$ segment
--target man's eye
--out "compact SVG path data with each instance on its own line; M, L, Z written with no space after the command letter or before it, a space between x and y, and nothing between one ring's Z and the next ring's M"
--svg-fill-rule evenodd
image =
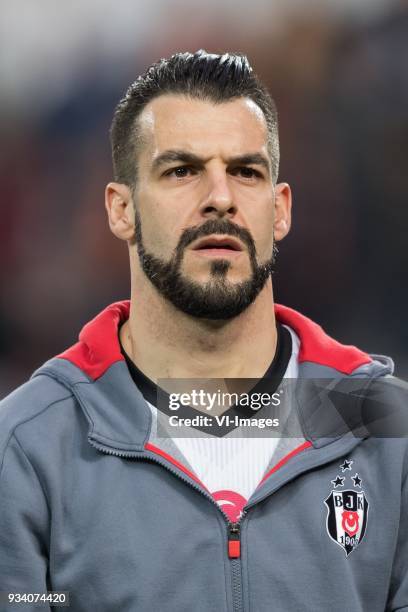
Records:
M261 173L251 167L243 166L244 167L239 167L233 170L233 174L240 176L243 178L249 179L256 178L261 176Z
M179 166L181 167L174 168L167 171L165 173L166 176L174 176L177 178L184 178L193 174L194 174L194 172L193 168L186 166Z

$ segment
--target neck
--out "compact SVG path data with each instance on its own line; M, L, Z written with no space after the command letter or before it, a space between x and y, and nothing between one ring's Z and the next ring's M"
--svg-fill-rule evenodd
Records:
M130 316L128 321L121 328L121 341L125 350L140 370L154 382L161 378L259 378L263 376L275 355L277 336L271 278L253 303L239 316L227 321L215 321L199 319L186 315L161 297L150 283L137 291L132 289Z

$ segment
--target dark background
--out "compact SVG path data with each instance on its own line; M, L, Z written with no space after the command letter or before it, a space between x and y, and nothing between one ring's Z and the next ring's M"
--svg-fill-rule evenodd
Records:
M312 317L337 339L371 352L389 354L396 360L398 376L408 377L407 279L408 179L408 3L399 1L341 2L309 2L253 0L249 5L240 0L200 3L154 0L148 3L93 1L60 4L46 0L39 4L21 0L3 7L0 29L0 141L0 398L26 379L41 363L74 342L82 325L110 302L129 297L128 249L109 233L103 205L104 186L111 178L108 131L114 106L130 82L152 62L177 50L239 51L247 53L257 72L268 85L278 105L282 156L280 179L290 182L294 194L293 231L281 245L274 281L275 299Z

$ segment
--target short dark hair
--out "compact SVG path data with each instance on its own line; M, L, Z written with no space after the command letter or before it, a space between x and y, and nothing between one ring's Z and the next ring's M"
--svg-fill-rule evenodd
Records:
M277 179L279 163L279 145L277 111L274 100L254 72L246 56L241 54L226 53L222 55L210 54L202 50L193 53L177 53L166 59L162 59L152 65L130 85L125 94L116 107L110 131L114 180L126 184L133 189L136 179L136 157L139 138L137 119L146 105L156 97L166 94L182 94L195 98L220 103L243 97L247 97L257 104L263 112L266 121L269 137L268 147L271 160L272 178L275 183Z

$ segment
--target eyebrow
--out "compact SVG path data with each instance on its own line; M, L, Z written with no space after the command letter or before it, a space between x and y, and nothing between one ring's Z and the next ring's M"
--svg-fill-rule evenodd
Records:
M203 165L209 160L200 157L188 151L173 149L165 151L153 160L152 170L156 171L161 167L166 164L178 162L190 164L198 166ZM265 168L270 174L271 170L269 159L260 153L248 153L242 155L229 158L227 161L227 166L236 165L259 165Z

